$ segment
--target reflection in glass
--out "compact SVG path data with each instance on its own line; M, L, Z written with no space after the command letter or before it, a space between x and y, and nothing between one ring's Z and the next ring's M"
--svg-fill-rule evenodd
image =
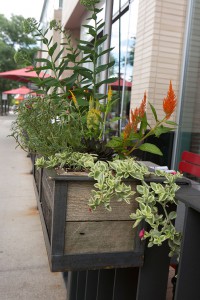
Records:
M180 162L181 153L185 150L200 154L200 127L199 123L200 117L200 84L199 86L200 78L200 16L199 14L200 0L195 0L190 3L193 3L192 12L190 16L191 20L191 25L188 33L187 50L187 54L185 60L185 69L184 74L182 95L181 104L181 111L179 125L178 136L178 140L176 152L176 168L178 165L179 160Z
M113 76L119 79L112 85L112 89L118 94L119 99L118 104L115 108L115 113L121 116L122 118L118 124L116 124L116 133L122 129L125 125L128 117L126 117L129 105L131 92L133 68L134 62L134 54L136 39L136 31L138 8L138 0L133 1L129 3L131 1L114 0L114 22L112 28L111 47L115 47L114 48L111 54L111 60L114 59L115 60L115 64L109 75L109 76ZM120 13L117 18L117 12L121 12Z

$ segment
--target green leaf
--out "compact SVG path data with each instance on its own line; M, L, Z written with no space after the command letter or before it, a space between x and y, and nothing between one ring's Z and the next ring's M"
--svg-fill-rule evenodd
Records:
M57 47L57 42L55 43L54 44L49 50L50 51L48 51L50 56L52 56L54 53Z
M93 29L94 27L92 25L88 25L85 24L81 26L89 29Z
M53 38L52 36L48 42L48 47L50 45L53 39Z
M80 82L81 82L81 83L84 87L85 89L90 87L92 83L92 81L88 79L83 78Z
M68 65L68 61L63 62L65 63L62 62L62 64L61 62L62 66L59 66L59 72L58 74L59 78Z
M86 78L92 80L93 78L92 74L90 73L92 72L81 70L79 70L78 73L84 77L84 80Z
M79 44L77 47L81 50L85 52L83 53L91 53L92 51L93 50L89 47L84 45Z
M107 64L101 65L100 66L96 68L96 72L97 74L112 67L115 63L114 61L111 62Z
M166 120L165 123L173 126L178 126L178 124L177 123L172 121Z
M100 82L97 84L96 85L98 89L102 84L107 84L115 82L117 79L118 78L111 78L104 80Z
M90 44L90 46L94 45L90 42L85 40L76 39L77 43L80 44L85 44L89 46Z
M108 49L107 49L101 52L96 56L99 57L103 55L112 51L115 47L113 47Z
M162 134L169 132L175 129L175 128L170 127L166 127L162 125L158 127L157 127L154 132L154 133L156 136L157 137L158 137Z
M168 214L170 215L168 215L170 220L175 219L176 219L177 215L178 214L174 211L173 211Z
M104 42L107 38L108 35L107 34L98 39L96 43L96 47L97 47L103 43L104 43Z
M54 62L56 62L60 57L64 50L64 48L62 48L59 52L57 56L56 57Z
M98 31L102 28L104 27L105 23L106 22L102 22L101 24L97 26L97 31Z
M139 133L142 137L143 133L145 133L146 130L148 125L146 114L147 113L145 113L141 121L139 132Z
M40 95L44 94L44 90L38 90L34 91L38 94L42 94Z
M45 37L42 41L43 43L47 45L48 43L48 39L46 38Z
M152 144L148 143L146 143L142 144L139 148L140 150L151 153L156 154L161 156L163 155L159 148L156 146Z
M44 70L48 70L53 68L52 67L51 65L45 65L47 66L43 66L35 68L34 69L39 75L40 71Z
M36 58L35 61L38 62L43 62L48 64L52 64L51 63L48 59L42 58Z
M149 102L150 107L154 116L156 123L158 121L157 114L155 109L153 105Z
M67 57L70 61L75 62L76 59L79 54L80 53L73 54L69 53L68 52Z
M81 106L89 106L89 102L87 100L83 99L82 100L82 96L81 98L77 97L77 101L80 107Z
M96 37L97 34L94 28L89 28L89 33L92 37Z
M123 147L122 141L120 137L112 137L112 138L106 145L107 147L114 148L120 148L121 150L122 145Z
M90 72L92 75L92 71L90 69L80 66L75 66L70 69L77 71L83 70L82 71Z
M67 85L72 85L72 87L77 78L77 76L78 75L74 74L70 77L67 77L63 79L62 80L61 82L66 84Z

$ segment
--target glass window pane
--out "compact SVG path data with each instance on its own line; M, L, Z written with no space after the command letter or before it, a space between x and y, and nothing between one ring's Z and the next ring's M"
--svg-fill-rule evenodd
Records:
M185 150L200 154L200 127L199 123L200 117L200 84L199 86L200 78L200 16L200 0L196 0L192 2L193 6L191 20L191 24L190 31L188 35L187 53L185 67L185 73L183 85L182 97L181 108L181 112L179 126L178 141L176 155L176 167L178 167L178 162L180 161L181 153Z
M115 107L116 114L121 115L123 119L120 122L120 128L125 126L127 121L126 117L131 93L132 79L134 60L134 52L136 40L136 31L138 8L138 0L136 0L131 3L125 13L118 19L114 22L112 26L111 47L114 47L111 54L111 59L115 59L115 64L113 68L110 72L109 76L113 76L119 78L112 86L113 90L114 90L118 93L120 100L117 107ZM119 1L115 1L115 8L118 3L119 6ZM128 1L126 1L120 1L124 3Z

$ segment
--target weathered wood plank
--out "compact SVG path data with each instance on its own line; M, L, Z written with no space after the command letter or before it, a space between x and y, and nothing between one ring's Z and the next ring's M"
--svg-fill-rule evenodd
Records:
M55 272L88 270L96 269L125 267L131 267L142 266L144 262L144 254L142 248L140 252L136 252L130 251L131 252L99 253L78 254L72 255L74 254L66 255L57 255L51 257L52 268L51 270Z
M98 222L66 222L65 239L65 254L94 253L118 252L129 251L133 251L135 247L134 243L135 235L136 230L132 228L133 222L131 221L100 221Z
M49 239L50 240L51 240L52 224L52 208L49 202L49 200L48 196L45 191L45 189L42 189L41 194L41 200L40 198L42 213L43 211L43 215L45 222L47 231Z
M72 221L103 220L130 220L129 215L135 211L138 205L135 200L135 195L133 195L131 200L131 204L127 204L126 202L118 202L113 199L111 203L112 211L110 212L103 207L98 207L95 211L91 211L88 205L88 201L91 195L91 191L93 188L93 182L83 182L85 183L81 182L68 182L67 206L67 210L66 219L68 221ZM132 190L135 191L136 182L132 184Z
M63 255L64 251L65 228L66 210L66 198L67 194L66 183L61 181L56 184L54 192L54 199L52 215L52 233L51 237L52 245L52 255Z
M43 174L42 177L42 192L45 196L46 200L48 203L48 204L51 208L52 210L53 206L54 189L55 182L49 179L46 175L47 174Z
M40 170L38 170L36 169L34 173L34 177L36 186L38 191L39 191L40 177Z
M43 169L42 182L43 180L46 186L47 187L48 187L50 193L53 194L54 194L55 181L50 178L49 177L46 169Z

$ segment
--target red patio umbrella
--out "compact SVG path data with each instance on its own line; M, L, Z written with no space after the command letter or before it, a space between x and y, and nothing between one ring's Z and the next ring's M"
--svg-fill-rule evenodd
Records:
M0 72L0 77L16 81L23 82L30 82L30 78L34 78L38 77L36 71L34 71L32 66L31 66L24 68L20 69L3 72ZM40 72L39 77L42 78L44 77L45 78L49 77L50 75L43 73L45 72Z
M121 78L119 79L118 79L114 82L109 84L109 86L111 86L113 90L118 90L120 86L120 89L122 89L122 88L125 84L125 88L128 88L126 89L131 90L132 86L132 82L129 82Z
M33 92L34 91L25 86L21 86L21 87L14 89L2 92L5 94L16 94L25 95Z

